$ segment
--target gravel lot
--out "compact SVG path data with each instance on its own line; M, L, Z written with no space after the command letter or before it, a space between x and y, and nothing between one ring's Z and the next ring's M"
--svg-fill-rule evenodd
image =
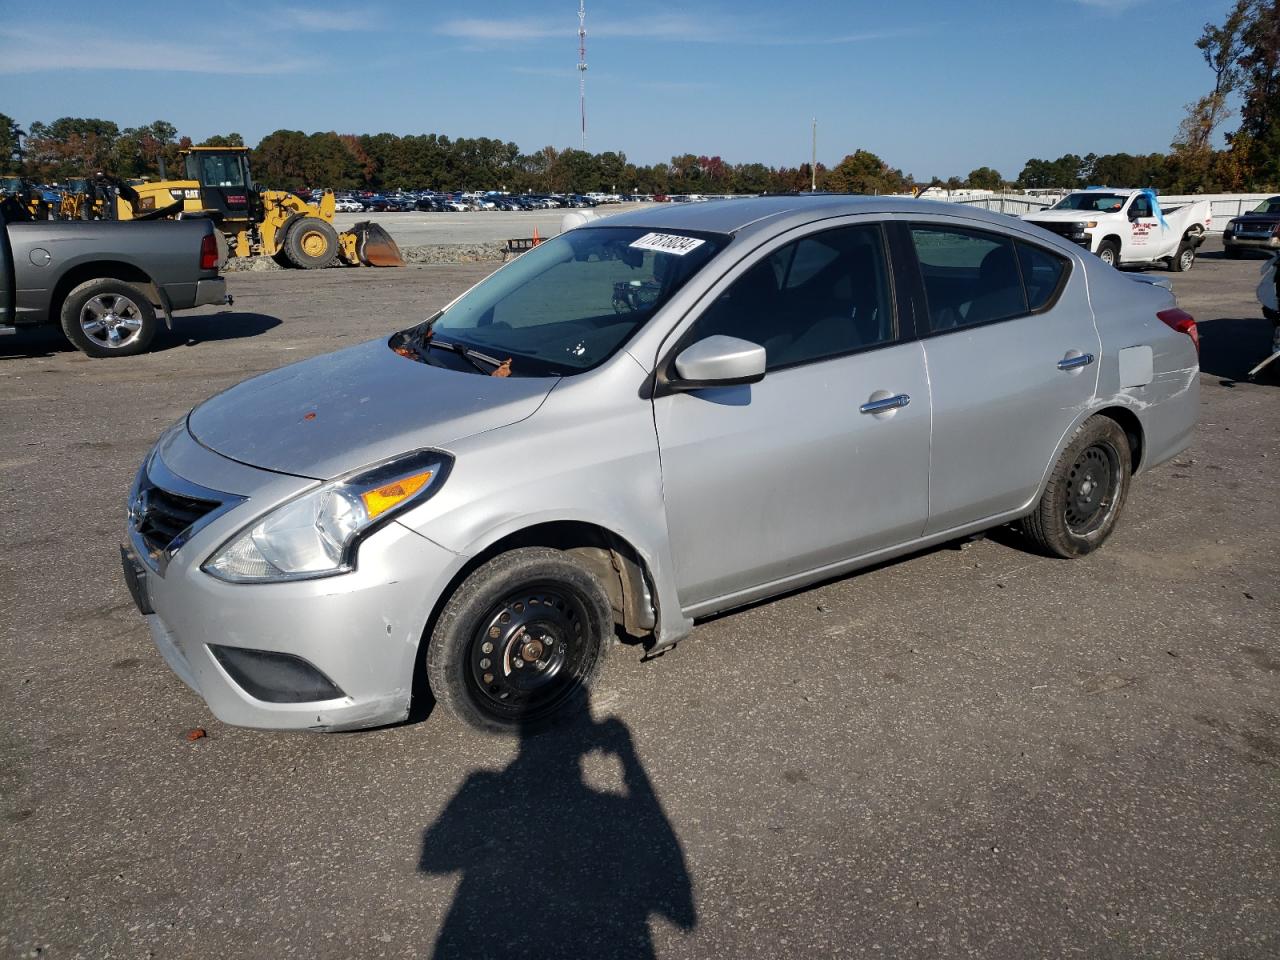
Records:
M335 214L335 226L339 231L348 230L356 222L372 220L383 226L402 248L422 245L497 242L512 238L532 237L535 226L542 238L560 234L563 217L572 211L568 208L536 211L475 211L463 213L425 212L343 213ZM601 217L652 205L628 203L602 205L590 211Z
M1203 330L1202 420L1194 448L1136 483L1117 533L1102 552L1077 563L1037 558L1004 532L962 548L942 548L703 623L675 651L646 664L627 646L609 657L588 722L518 744L474 736L441 711L406 726L341 736L265 734L221 726L158 658L122 584L116 545L129 481L156 434L198 401L254 373L395 329L424 316L492 268L485 264L232 275L235 308L184 316L149 356L90 362L49 334L0 339L0 822L0 948L13 957L567 957L1199 957L1272 958L1280 955L1280 490L1280 387L1237 380L1264 353L1270 330L1252 297L1259 261L1227 261L1212 251L1174 285ZM467 223L504 225L494 215L470 214Z

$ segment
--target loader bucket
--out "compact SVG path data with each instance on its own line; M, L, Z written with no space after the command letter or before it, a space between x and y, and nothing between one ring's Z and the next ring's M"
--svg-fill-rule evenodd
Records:
M364 221L355 224L351 231L356 240L356 251L359 262L366 266L385 267L398 267L406 264L396 243L383 227L373 222Z

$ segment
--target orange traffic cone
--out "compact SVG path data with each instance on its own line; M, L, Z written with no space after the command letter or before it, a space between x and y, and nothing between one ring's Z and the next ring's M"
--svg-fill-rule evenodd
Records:
M534 246L541 244L541 239L538 232L536 225L533 230L533 234L532 241Z

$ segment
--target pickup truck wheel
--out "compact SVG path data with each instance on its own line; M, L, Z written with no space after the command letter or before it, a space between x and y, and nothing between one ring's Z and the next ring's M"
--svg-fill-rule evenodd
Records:
M1169 269L1174 272L1185 272L1191 269L1196 259L1196 248L1194 244L1184 240L1171 260Z
M613 634L613 618L608 593L596 577L561 550L534 547L511 550L485 563L467 577L448 600L432 632L426 651L426 673L434 697L467 725L490 733L510 733L538 725L582 698L595 673L605 641Z
M1098 548L1114 529L1127 493L1131 472L1131 452L1126 434L1116 422L1104 416L1095 416L1082 425L1060 455L1035 511L1020 522L1022 533L1048 555L1064 558L1080 558Z
M155 310L146 294L134 285L117 279L103 278L88 281L74 288L63 303L60 316L62 330L71 343L88 356L96 358L133 355L145 352L158 329Z
M296 220L290 227L284 240L283 251L289 262L296 267L304 269L314 269L327 267L337 255L339 244L337 232L330 224L316 217L307 217Z
M1107 265L1115 267L1119 260L1119 247L1114 240L1107 240L1102 243L1099 248L1097 254L1098 258Z

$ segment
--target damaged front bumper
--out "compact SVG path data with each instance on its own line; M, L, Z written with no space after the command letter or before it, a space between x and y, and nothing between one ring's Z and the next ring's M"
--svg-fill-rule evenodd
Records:
M398 523L391 522L360 544L356 569L334 577L275 583L235 584L218 580L200 569L202 562L287 485L306 482L235 463L196 446L184 430L176 442L170 434L168 448L182 447L178 459L193 474L208 478L209 473L188 468L210 458L219 487L242 499L169 553L159 557L140 538L136 518L129 523L122 552L125 579L161 655L177 675L204 700L217 718L232 725L271 729L346 730L398 722L408 717L417 658L424 629L440 593L462 563L462 558ZM140 490L149 482L162 489L181 485L184 479L156 456L140 474L129 503L138 503ZM255 485L264 489L262 498L255 496Z

